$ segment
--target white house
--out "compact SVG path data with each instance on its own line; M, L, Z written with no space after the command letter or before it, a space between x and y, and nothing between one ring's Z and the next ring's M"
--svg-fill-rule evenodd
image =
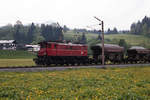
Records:
M3 50L16 50L16 41L14 40L0 40L0 49Z
M40 50L40 46L38 45L25 45L25 47L26 47L28 51L32 51L36 52Z

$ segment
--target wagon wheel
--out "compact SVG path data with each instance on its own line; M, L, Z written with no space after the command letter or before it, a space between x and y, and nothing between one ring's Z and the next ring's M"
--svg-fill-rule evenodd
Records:
M66 63L66 66L69 66L69 63Z
M79 60L77 63L78 67L80 64Z
M59 64L62 66L65 64L62 62Z
M76 65L74 64L76 63L71 63L72 66Z
M60 59L60 65L63 66L65 62L64 59Z

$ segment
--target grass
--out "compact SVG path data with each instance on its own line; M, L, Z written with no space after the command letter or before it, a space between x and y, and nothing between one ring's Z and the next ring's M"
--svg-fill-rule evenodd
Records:
M0 59L0 67L6 67L10 66L11 67L12 66L14 67L17 66L15 67L20 66L34 66L35 64L32 59Z
M124 39L126 42L132 46L143 46L149 48L150 48L150 38L145 36L139 35L124 34L113 34L111 35L105 35L105 43L118 43L120 39ZM93 41L91 40L96 40L98 36L97 34L93 34L90 33L86 34L88 44L89 44ZM69 32L65 33L64 34L65 39L68 39L73 40L74 36L75 33L72 31L67 31ZM79 33L80 37L82 33Z
M24 51L20 51L6 50L0 50L0 67L10 67L8 66L12 67L13 65L13 67L22 66L34 66L35 64L32 59L36 57L36 54L32 53L33 52Z
M18 100L71 100L146 100L150 99L150 67L134 67L130 68L118 68L98 69L92 68L71 70L73 69L62 71L55 71L33 72L1 72L0 75L0 99L5 100L11 100L9 99Z
M26 51L22 51L8 50L0 50L0 59L30 59L34 58L36 54L31 52Z
M113 35L105 35L105 39L109 39L113 41L113 40L116 41L114 40L119 41L120 39L124 39L128 44L135 46L137 45L146 47L150 48L150 38L148 37L143 36L139 35L124 34L115 34Z
M69 32L64 33L64 38L67 40L74 40L74 39L75 35L74 37L75 33L76 32L71 31L67 31ZM97 34L93 34L90 33L86 34L87 40L88 41L93 40L91 39L96 39L98 35ZM82 33L77 34L80 36L82 36Z

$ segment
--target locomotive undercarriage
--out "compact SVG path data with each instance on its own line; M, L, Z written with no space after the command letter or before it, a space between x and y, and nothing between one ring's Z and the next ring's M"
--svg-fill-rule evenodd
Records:
M35 59L34 60L37 65L49 65L53 64L58 65L71 65L69 64L73 65L78 64L76 65L84 64L84 65L88 64L89 61L87 56L79 56L81 57L75 56L40 56Z
M102 63L102 59L101 55L93 55L92 59L87 56L40 56L35 59L34 60L37 65L49 65L53 64L58 65L79 65L94 64L100 64ZM110 62L110 64L132 64L145 63L149 63L150 61L150 55L138 54L127 55L125 58L122 53L105 53L105 64L107 64L107 62Z
M90 58L86 56L76 57L78 56L42 56L38 57L35 59L34 60L37 65L49 65L53 64L58 65L80 65L95 64L101 64L102 62L101 55L93 55L93 58ZM149 63L150 61L150 56L148 55L135 55L137 54L133 55L127 56L125 59L122 54L105 54L105 64L107 64L107 62L111 62L111 64L132 64L145 63Z
M150 62L150 56L145 54L133 54L131 55L132 54L128 55L128 57L126 59L126 63L133 63L131 64L136 63L146 63Z
M105 65L107 62L111 62L113 64L117 64L124 63L124 59L123 54L119 53L105 53ZM102 59L102 56L100 55L93 55L94 61L96 64L99 63L101 63Z

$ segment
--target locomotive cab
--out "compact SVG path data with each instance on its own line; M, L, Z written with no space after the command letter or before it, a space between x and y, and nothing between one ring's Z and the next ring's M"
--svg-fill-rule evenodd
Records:
M46 55L46 50L47 44L43 42L44 43L39 43L40 45L40 50L38 52L38 56L42 56Z
M40 49L38 53L38 56L56 56L56 54L57 44L54 42L41 42L40 45Z

